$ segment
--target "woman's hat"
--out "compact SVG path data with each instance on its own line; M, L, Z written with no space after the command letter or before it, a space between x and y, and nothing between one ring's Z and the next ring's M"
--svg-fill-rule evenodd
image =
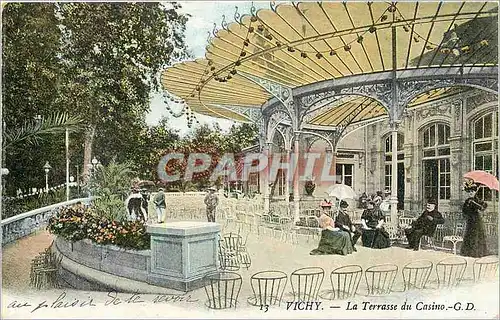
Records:
M332 205L332 203L328 201L326 199L324 200L320 203L321 208L322 207L331 207Z
M430 198L432 199L428 199L427 202L427 204L432 204L437 205L437 203L436 199Z
M472 180L466 179L468 180L464 181L463 186L464 191L468 192L472 191L476 191L478 189L478 185Z

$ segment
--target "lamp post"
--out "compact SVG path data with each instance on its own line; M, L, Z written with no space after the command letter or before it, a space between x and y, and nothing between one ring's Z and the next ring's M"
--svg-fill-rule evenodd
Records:
M69 169L70 165L69 152L69 131L67 127L65 130L65 147L66 167L66 200L69 201L70 192L69 183Z
M80 196L80 189L79 174L79 167L78 165L74 166L76 167L77 174L76 178L77 188L77 192L79 198Z
M71 186L75 186L75 182L74 184L75 179L74 176L70 176L69 179L70 183L68 184ZM69 197L68 195L68 199L69 201Z
M92 177L96 170L99 163L95 156L94 157L91 161L91 163L87 164L87 166L89 170L89 182L92 182L90 181ZM92 192L91 191L89 187L89 197L90 197Z
M48 193L48 174L51 168L52 168L47 160L45 164L43 167L43 168L45 172L46 184L45 188L47 193Z

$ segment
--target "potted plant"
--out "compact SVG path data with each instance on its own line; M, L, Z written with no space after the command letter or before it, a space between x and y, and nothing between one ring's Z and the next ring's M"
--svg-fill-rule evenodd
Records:
M305 189L306 195L311 196L312 196L316 186L314 182L311 180L307 180L305 183Z

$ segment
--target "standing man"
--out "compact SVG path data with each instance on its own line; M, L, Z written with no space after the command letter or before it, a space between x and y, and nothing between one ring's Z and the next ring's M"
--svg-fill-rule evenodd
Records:
M208 222L215 222L216 207L217 207L219 201L217 196L215 193L216 189L214 187L210 187L208 190L208 194L206 196L204 200L204 202L206 206L206 211Z
M157 215L157 222L159 223L163 223L165 219L165 210L166 206L164 190L163 188L159 188L159 192L155 195L154 202L155 206Z
M148 203L149 205L150 196L147 190L143 188L140 191L142 199L141 200L141 208L144 218L145 222L149 220Z
M435 231L438 224L444 224L444 219L441 214L437 209L437 202L434 200L428 200L427 202L425 211L421 214L419 218L413 222L411 228L405 229L405 233L409 243L409 249L412 249L416 251L419 250L420 239L423 235L431 237L433 236Z

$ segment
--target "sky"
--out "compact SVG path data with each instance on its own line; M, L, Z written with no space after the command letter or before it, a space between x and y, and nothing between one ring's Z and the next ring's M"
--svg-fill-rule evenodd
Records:
M215 23L217 24L217 28L220 29L222 20L224 14L227 24L234 21L235 6L239 7L237 11L241 14L250 14L251 2L247 1L241 1L237 2L229 1L190 1L184 2L179 2L182 6L181 13L189 13L191 16L188 21L186 27L186 41L188 48L192 53L194 58L201 58L205 56L205 48L207 44L208 32L212 32ZM146 121L148 125L154 125L158 123L159 119L163 116L167 117L172 128L177 129L181 135L187 134L190 130L187 126L186 118L183 116L179 118L172 117L167 110L161 94L156 94L152 96L151 105L151 111L146 117ZM218 122L220 126L223 130L228 130L234 122L227 120L210 117L197 114L197 118L201 124ZM254 2L254 5L257 10L263 8L269 8L269 2ZM172 104L173 111L180 110L180 105L176 110L176 106Z

